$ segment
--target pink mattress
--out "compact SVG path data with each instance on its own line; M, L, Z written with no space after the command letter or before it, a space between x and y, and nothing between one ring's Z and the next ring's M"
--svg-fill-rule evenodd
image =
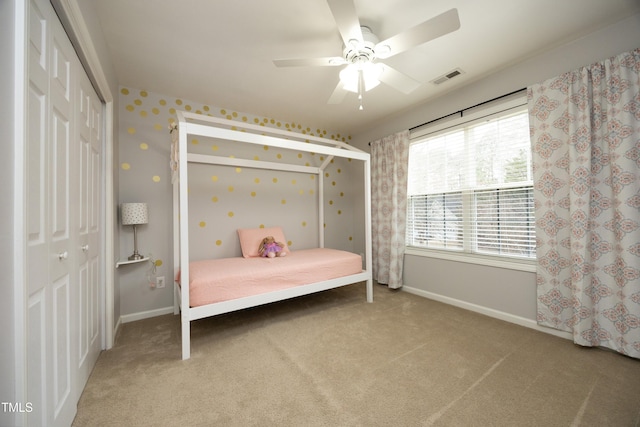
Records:
M194 307L293 287L332 279L362 272L362 261L361 256L346 251L324 248L293 251L284 257L270 258L230 258L196 261L190 263L190 306Z

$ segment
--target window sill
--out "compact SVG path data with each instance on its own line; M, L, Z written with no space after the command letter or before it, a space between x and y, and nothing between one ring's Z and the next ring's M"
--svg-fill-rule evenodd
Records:
M493 267L502 268L536 273L536 260L531 260L511 259L509 258L486 256L476 254L460 253L419 248L412 247L408 247L405 251L405 255L419 256L446 260L460 262L482 265Z

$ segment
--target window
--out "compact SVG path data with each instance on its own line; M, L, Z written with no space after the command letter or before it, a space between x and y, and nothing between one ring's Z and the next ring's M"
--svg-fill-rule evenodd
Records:
M527 106L520 106L475 120L469 119L464 123L449 123L446 129L434 130L426 134L414 136L409 156L408 207L406 243L408 247L423 248L463 253L525 259L535 259L535 244L532 169Z

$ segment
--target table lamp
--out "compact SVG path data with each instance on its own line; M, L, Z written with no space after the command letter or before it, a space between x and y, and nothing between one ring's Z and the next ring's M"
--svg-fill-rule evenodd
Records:
M137 225L146 224L148 223L148 211L146 203L122 203L121 208L121 221L122 225L132 225L134 233L134 253L128 257L128 260L139 260L145 258L138 253L137 238Z

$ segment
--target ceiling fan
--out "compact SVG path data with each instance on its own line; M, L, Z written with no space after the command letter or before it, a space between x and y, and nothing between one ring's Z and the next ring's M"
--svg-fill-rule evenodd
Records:
M346 66L340 73L340 81L328 101L329 105L341 103L348 92L354 92L358 94L360 105L358 109L362 110L362 94L382 82L402 92L407 94L419 87L421 83L410 77L379 61L381 59L386 59L461 28L457 9L451 9L381 42L369 27L361 26L352 0L327 0L344 44L343 56L337 57L288 59L273 60L274 64L278 67L319 66Z

